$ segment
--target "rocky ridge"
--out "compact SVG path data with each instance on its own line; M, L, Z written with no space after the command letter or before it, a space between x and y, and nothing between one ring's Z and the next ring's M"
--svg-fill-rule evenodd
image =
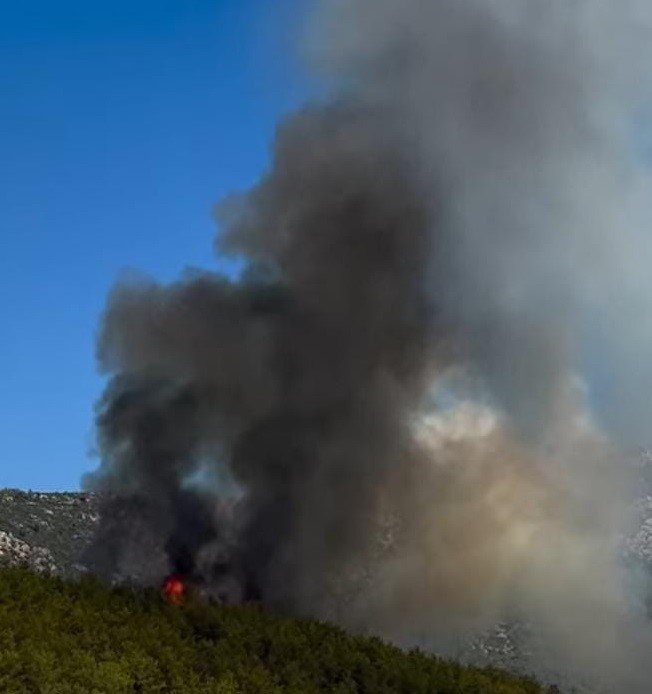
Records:
M93 538L99 519L99 500L96 495L87 493L44 493L6 489L0 491L0 564L25 565L40 571L46 571L71 578L86 572L87 568L81 562L81 556Z

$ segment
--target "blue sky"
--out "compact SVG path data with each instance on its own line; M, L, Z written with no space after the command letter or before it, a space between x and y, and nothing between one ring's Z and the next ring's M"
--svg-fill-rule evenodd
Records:
M50 490L78 488L80 475L97 464L89 454L92 444L92 407L103 386L94 364L94 336L108 289L122 270L135 267L165 281L173 279L186 266L217 267L211 248L215 229L211 214L212 205L225 194L253 182L264 168L276 119L303 99L306 90L291 47L300 0L24 0L0 5L0 290L3 296L0 305L0 486Z

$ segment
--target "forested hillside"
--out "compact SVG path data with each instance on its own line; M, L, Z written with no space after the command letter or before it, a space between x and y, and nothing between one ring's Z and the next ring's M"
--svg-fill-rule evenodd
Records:
M257 606L229 607L189 601L181 607L165 604L155 590L110 589L91 579L71 582L19 568L0 569L0 692L74 693L169 692L238 694L291 692L297 694L321 692L384 694L392 692L417 693L530 694L547 691L535 683L497 670L468 668L416 651L406 653L375 638L352 637L336 627L317 622L276 617Z

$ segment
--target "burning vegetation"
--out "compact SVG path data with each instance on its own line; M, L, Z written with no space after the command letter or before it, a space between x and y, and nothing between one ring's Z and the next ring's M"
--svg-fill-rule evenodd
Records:
M187 593L187 587L182 576L175 574L171 574L163 580L161 587L161 594L164 600L170 604L175 605L182 605Z

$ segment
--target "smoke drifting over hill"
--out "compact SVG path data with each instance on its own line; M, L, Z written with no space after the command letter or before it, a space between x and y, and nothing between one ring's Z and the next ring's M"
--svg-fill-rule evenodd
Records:
M510 611L536 620L559 667L597 670L604 678L644 690L644 669L637 653L648 648L616 557L627 481L616 463L615 447L646 435L652 370L642 355L652 343L647 277L646 177L629 141L632 118L648 97L643 71L649 12L634 2L503 0L351 0L317 4L306 42L309 61L330 87L330 97L287 117L278 128L270 168L252 190L220 203L217 250L246 260L240 281L194 271L168 287L145 278L119 282L109 299L97 348L101 367L110 379L96 415L102 465L86 483L133 505L133 517L164 537L172 569L196 576L230 600L254 597L287 610L321 616L404 641L451 649L453 636L484 625ZM118 561L128 532L108 511L94 551L105 569Z

